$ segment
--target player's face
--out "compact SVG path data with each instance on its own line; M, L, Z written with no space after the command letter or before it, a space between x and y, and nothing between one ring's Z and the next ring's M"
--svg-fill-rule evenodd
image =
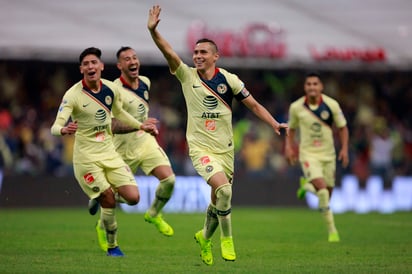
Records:
M92 54L89 54L84 57L80 66L80 71L83 75L86 82L93 82L100 81L101 77L101 72L103 71L104 67L104 66L100 59L96 56Z
M117 65L118 69L122 72L123 75L130 79L134 79L138 77L139 75L140 62L135 51L133 49L129 49L122 52L121 51Z
M304 89L307 96L311 98L316 98L320 96L323 89L323 85L319 78L315 76L311 77L307 77L304 84Z
M214 47L211 43L207 42L203 42L205 43L200 43L196 44L196 45L193 52L193 60L195 67L199 70L206 70L210 68L210 67L214 67L217 60L219 56Z

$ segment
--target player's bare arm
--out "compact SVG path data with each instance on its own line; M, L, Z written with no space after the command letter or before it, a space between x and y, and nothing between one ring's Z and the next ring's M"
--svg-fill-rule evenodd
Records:
M248 108L250 110L259 118L271 126L277 135L281 135L281 129L283 129L287 130L289 124L285 123L280 123L274 119L267 109L254 99L252 95L249 95L248 97L242 100L242 104L243 102Z
M115 118L112 118L112 132L115 134L125 134L139 130L133 127L127 125ZM148 132L151 134L156 136L158 133L157 126L158 120L155 118L149 117L148 119L144 121L140 127L140 129Z
M175 72L179 66L181 62L180 58L170 45L161 35L157 29L157 27L160 21L159 14L160 16L161 9L159 5L154 5L149 11L148 21L147 26L150 32L152 38L155 43L166 59L170 68L171 72Z
M78 126L77 121L73 121L75 122L69 122L65 127L61 128L61 134L64 135L69 135L74 134L77 130Z
M338 155L338 160L341 161L343 167L345 168L348 166L349 162L348 148L349 132L347 127L345 126L346 127L339 128L339 133L341 144L341 148Z
M298 158L297 153L295 149L295 141L294 143L295 137L295 130L289 128L288 130L288 134L286 138L285 147L285 155L287 160L290 165L294 165L297 162Z

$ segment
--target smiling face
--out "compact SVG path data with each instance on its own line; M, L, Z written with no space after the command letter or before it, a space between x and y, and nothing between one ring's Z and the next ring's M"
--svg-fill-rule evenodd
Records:
M211 43L209 42L199 42L201 43L197 43L194 49L192 58L193 58L194 65L199 72L200 74L205 73L212 68L214 72L216 62L219 57L216 47Z
M101 61L96 55L92 54L87 54L83 59L80 65L80 71L84 78L88 86L93 86L100 82L101 77L101 73L104 69L104 65Z
M128 49L121 52L118 59L117 67L121 72L123 77L129 80L133 80L138 78L139 74L140 62L135 51L132 49Z
M304 86L304 90L307 97L310 102L317 102L321 95L323 89L323 85L319 77L315 76L308 76L305 81Z

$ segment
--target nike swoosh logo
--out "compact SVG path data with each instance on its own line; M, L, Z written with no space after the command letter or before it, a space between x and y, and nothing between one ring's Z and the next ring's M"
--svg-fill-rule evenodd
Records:
M198 85L200 86L196 85L191 86L194 88L200 88L202 86Z
M83 107L87 107L90 103L86 104L83 104Z
M135 100L131 100L130 102L129 100L129 104L133 103L134 101Z

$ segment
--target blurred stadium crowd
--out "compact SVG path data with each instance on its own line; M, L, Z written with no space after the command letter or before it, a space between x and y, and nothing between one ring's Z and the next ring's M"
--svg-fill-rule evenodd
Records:
M388 187L392 177L398 175L412 175L412 79L409 71L377 71L359 70L351 71L335 70L321 72L325 86L325 92L339 101L347 119L350 132L350 167L344 170L339 169L338 174L355 174L362 183L373 173L384 177ZM64 92L73 84L81 79L77 64L34 61L0 61L0 165L8 174L20 174L64 176L72 174L71 159L73 137L56 138L50 134L50 128ZM150 97L152 117L156 117L161 121L159 141L167 153L177 175L194 175L195 172L189 159L185 139L186 109L178 81L170 75L167 67L155 66L146 66L142 66L140 73L150 78L152 82ZM234 126L236 157L236 176L275 177L277 173L290 174L300 172L299 167L288 167L283 155L284 137L274 136L270 128L258 121L242 104L234 103ZM258 100L266 106L279 121L287 121L288 104L303 94L303 77L306 71L298 69L273 70L230 68L245 82L246 86ZM112 80L119 76L115 65L106 65L103 77Z

